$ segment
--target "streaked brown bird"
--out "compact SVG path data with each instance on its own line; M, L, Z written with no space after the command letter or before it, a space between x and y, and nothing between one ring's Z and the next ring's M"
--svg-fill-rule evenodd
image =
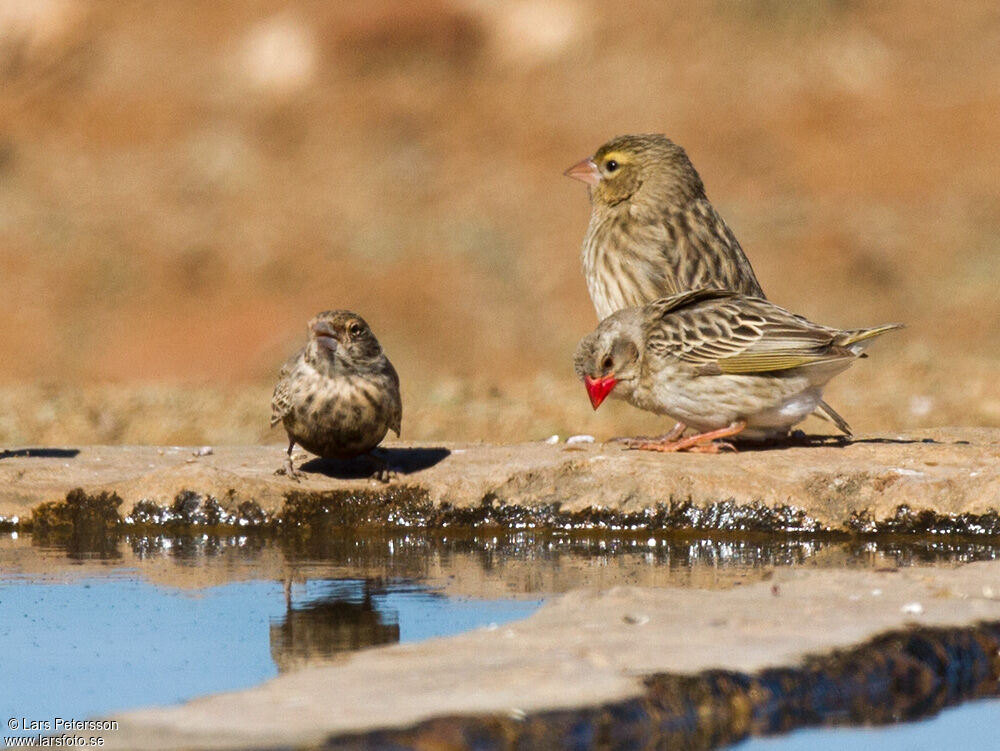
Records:
M902 325L890 324L866 329L840 330L816 324L762 299L719 290L696 290L660 299L642 307L627 308L610 315L578 345L574 369L585 384L594 410L610 395L625 400L638 408L671 417L700 432L682 440L678 432L658 439L638 439L628 442L629 447L667 452L685 450L715 453L732 445L712 441L741 434L741 438L764 439L783 436L818 406L826 383L858 359L873 338Z
M312 453L327 458L352 458L368 452L380 443L389 429L400 434L402 410L398 376L368 324L358 314L345 310L319 312L308 324L309 339L306 346L284 364L273 393L271 425L283 424L289 439L287 472L290 476L297 477L291 458L296 442Z
M570 168L564 174L588 184L592 210L582 249L583 268L591 298L600 321L620 309L645 305L657 299L695 289L710 288L731 290L750 297L765 297L752 268L737 239L710 202L701 179L684 149L661 134L623 135L603 144L594 154ZM848 422L821 400L816 405L821 417L831 420L846 435L852 434ZM685 429L679 423L672 432Z

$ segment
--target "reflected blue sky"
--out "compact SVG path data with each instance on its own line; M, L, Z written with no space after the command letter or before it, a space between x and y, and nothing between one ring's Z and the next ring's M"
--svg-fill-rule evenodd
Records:
M134 577L118 574L103 578L54 583L17 579L0 582L0 642L3 646L3 679L0 683L0 721L12 717L44 719L57 716L81 719L145 705L176 703L202 694L246 688L278 674L270 653L269 626L286 615L284 585L274 581L237 582L201 590L182 590L160 587ZM540 605L540 600L495 601L444 597L407 585L394 592L391 587L372 597L375 608L400 626L400 641L412 641L453 634L481 626L526 617ZM346 583L358 591L359 581Z
M987 750L1000 748L1000 700L986 700L966 704L945 710L935 717L917 722L869 728L832 728L801 730L782 736L749 740L731 747L731 751L943 751L951 749Z

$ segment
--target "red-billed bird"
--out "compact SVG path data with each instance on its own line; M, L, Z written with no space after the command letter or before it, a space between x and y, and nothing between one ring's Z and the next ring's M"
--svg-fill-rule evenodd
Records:
M683 440L677 432L657 440L636 439L627 443L630 447L661 451L689 450L714 453L732 444L711 442L715 439L736 436L759 439L783 436L820 404L824 384L858 359L873 338L900 327L900 323L855 330L841 330L816 324L760 298L746 297L730 291L699 290L666 297L644 306L625 309L606 318L578 346L574 364L595 409L609 396L624 399L638 408L668 416L700 432Z

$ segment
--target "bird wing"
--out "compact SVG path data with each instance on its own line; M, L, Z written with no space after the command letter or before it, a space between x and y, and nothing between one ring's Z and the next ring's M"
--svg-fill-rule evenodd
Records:
M678 359L695 367L700 374L739 374L781 371L813 364L855 358L851 351L833 342L839 331L810 322L762 299L741 297L734 293L699 290L657 301L649 306L650 322L648 348L657 354Z
M301 355L301 351L285 362L280 370L279 379L274 389L271 404L272 413L270 424L272 428L283 420L291 409L291 397L290 376Z
M765 297L751 265L735 236L707 199L697 199L680 208L672 207L661 216L658 229L662 231L660 246L670 286L678 290L688 290L709 287L734 290L748 296Z
M390 390L390 394L393 399L390 427L396 434L397 438L400 436L402 412L402 406L399 388L399 380L398 375L387 357L386 362L388 374L393 386Z

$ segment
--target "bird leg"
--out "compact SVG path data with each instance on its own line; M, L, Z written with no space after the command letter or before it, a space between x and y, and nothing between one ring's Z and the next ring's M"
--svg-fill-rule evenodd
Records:
M648 443L671 442L679 439L687 428L685 424L681 422L677 422L669 432L655 437L640 436L630 437L623 436L610 438L604 443L623 443L627 445L635 442Z
M376 466L376 470L372 477L381 483L389 483L396 475L390 465L388 457L381 454L378 449L374 449L367 455Z
M664 452L688 451L694 453L719 453L724 449L737 451L731 443L723 441L716 442L715 439L733 436L742 431L746 426L746 421L737 421L727 427L691 436L680 440L660 441L646 441L638 440L627 444L628 448Z
M295 443L295 440L290 438L289 442L289 446L287 450L287 466L276 470L275 474L284 474L294 481L299 482L300 478L299 474L295 469L293 463L292 454Z

